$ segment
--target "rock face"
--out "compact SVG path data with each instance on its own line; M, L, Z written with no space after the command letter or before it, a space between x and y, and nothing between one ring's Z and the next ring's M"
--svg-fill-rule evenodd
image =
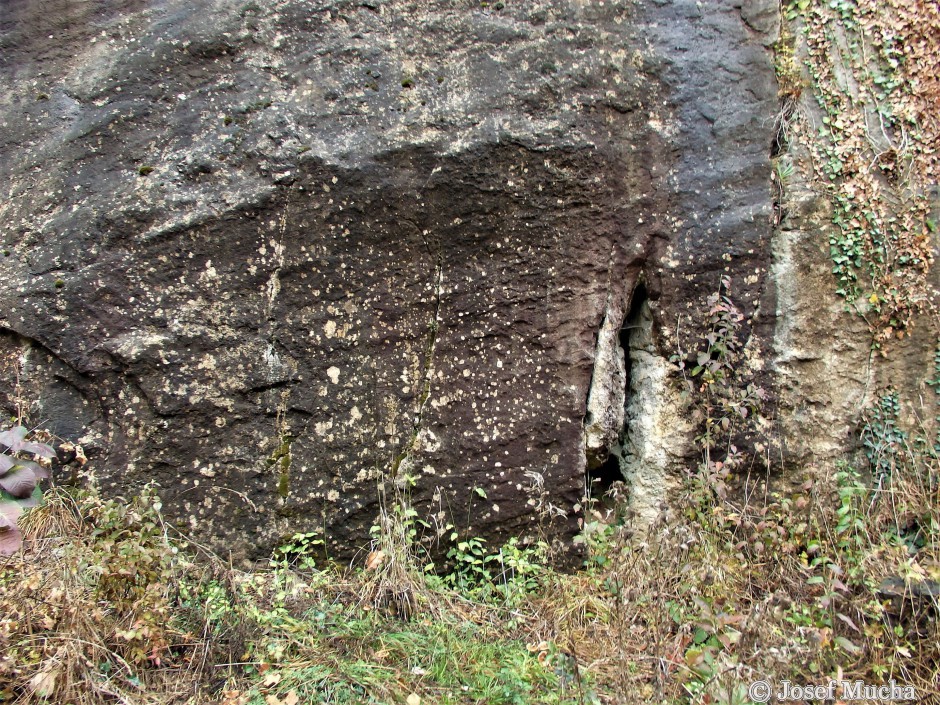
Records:
M688 434L674 432L682 401L669 390L670 356L700 334L702 302L723 274L732 278L755 373L773 342L769 157L776 101L769 45L776 33L776 2L610 1L551 0L483 6L471 2L171 0L13 0L0 6L0 232L3 242L0 314L9 369L4 383L35 401L30 418L88 446L99 482L125 490L156 480L168 511L196 533L244 558L264 553L286 533L324 529L332 556L349 555L367 540L383 489L407 492L431 523L451 522L470 535L498 536L547 526L562 539L575 533L586 476L629 438L651 476L665 476L690 449ZM659 397L654 422L629 397ZM646 322L639 339L623 326L631 312ZM652 452L646 435L658 426L668 448Z
M797 174L811 172L810 158L804 149L796 148L791 156L801 167L788 185L784 217L774 236L772 278L775 284L777 309L772 366L778 397L777 437L780 442L780 459L791 468L806 467L842 458L854 449L865 412L877 404L879 397L890 389L903 401L898 420L902 427L923 433L927 438L937 435L936 390L931 390L925 380L936 378L937 324L929 313L920 315L908 337L902 340L892 339L883 345L884 356L873 350L874 336L863 318L849 311L844 300L834 295L829 242L835 230L829 201ZM929 275L934 291L940 290L940 278L935 267Z

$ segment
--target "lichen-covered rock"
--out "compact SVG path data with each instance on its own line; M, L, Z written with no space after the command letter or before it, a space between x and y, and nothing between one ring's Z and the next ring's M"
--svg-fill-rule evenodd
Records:
M23 381L39 399L33 417L97 450L94 466L101 482L126 488L156 480L168 511L200 535L245 557L267 549L285 533L325 529L331 556L350 554L365 541L378 509L380 483L405 487L425 515L475 535L527 532L551 515L552 529L561 538L575 532L589 455L601 459L621 432L628 377L621 330L642 280L651 322L644 351L664 370L682 335L697 336L702 302L724 273L733 279L756 371L771 341L769 150L777 101L768 46L776 30L776 2L611 1L545 0L522 3L371 1L123 0L106 4L19 0L0 6L0 234L3 246L0 312L7 352L18 354ZM673 435L664 465L689 452Z

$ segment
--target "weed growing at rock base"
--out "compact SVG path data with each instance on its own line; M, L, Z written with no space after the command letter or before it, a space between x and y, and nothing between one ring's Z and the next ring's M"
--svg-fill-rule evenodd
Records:
M321 547L318 533L299 533L256 571L240 572L173 535L160 518L158 501L150 490L127 504L57 489L25 516L26 550L5 566L0 583L4 655L0 661L0 691L5 702L180 702L255 705L328 702L368 703L411 702L436 703L745 703L746 684L758 678L816 682L839 676L879 683L893 677L928 693L937 676L937 620L930 602L915 605L914 587L937 576L940 538L935 490L916 478L938 470L911 451L918 464L897 466L882 485L849 465L815 472L802 485L775 489L747 483L718 501L707 475L689 475L683 502L641 535L615 520L619 510L589 507L585 536L592 557L583 571L562 574L546 565L546 547L512 543L492 551L480 540L457 541L454 567L442 575L428 572L425 558L412 542L415 517L392 511L372 552L353 570L308 561Z

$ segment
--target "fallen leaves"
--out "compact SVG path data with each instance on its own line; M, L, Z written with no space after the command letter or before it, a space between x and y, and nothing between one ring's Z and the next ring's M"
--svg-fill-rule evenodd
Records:
M295 690L291 689L282 699L275 695L270 695L266 696L265 701L266 705L297 705L299 698Z
M385 561L386 556L384 551L380 550L370 552L367 558L365 564L366 569L372 571L377 570Z
M30 679L29 684L33 695L42 699L50 698L54 694L55 690L57 674L56 670L40 671Z

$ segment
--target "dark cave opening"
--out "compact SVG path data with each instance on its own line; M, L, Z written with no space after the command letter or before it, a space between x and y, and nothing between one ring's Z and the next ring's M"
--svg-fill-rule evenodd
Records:
M619 346L624 360L625 409L629 401L631 389L632 362L630 353L631 347L635 342L633 336L640 327L640 319L642 308L648 297L645 283L641 280L635 286L630 301L630 307L619 333ZM617 442L610 450L607 459L600 465L587 471L591 497L602 499L616 482L625 480L621 463L622 445L627 435L629 421L626 417Z
M591 491L591 496L595 498L600 498L607 494L614 482L625 480L620 465L619 446L611 451L611 453L602 465L594 469L589 471L589 475Z
M630 302L630 308L625 319L624 324L619 333L619 343L625 358L625 402L629 400L632 376L632 362L630 351L632 346L635 341L634 337L635 333L640 327L640 319L642 308L646 302L648 297L645 283L641 280L635 287Z

